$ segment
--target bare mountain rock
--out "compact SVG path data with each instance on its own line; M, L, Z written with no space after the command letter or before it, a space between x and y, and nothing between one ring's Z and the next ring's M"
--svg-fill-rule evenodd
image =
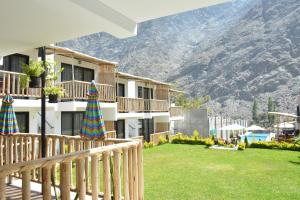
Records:
M266 109L267 99L270 95L276 100L280 111L294 113L296 108L296 98L299 92L300 80L300 0L238 0L233 2L149 21L139 24L138 35L127 39L118 39L105 33L99 33L65 42L59 44L94 56L119 62L119 71L150 77L169 82L178 82L181 88L192 96L209 94L213 100L210 104L214 112L227 114L234 117L251 117L251 107L254 97L261 103L261 112Z

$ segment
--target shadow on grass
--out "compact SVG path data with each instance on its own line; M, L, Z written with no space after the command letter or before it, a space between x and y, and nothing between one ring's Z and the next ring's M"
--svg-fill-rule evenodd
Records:
M300 165L300 161L288 161L288 162L296 165Z

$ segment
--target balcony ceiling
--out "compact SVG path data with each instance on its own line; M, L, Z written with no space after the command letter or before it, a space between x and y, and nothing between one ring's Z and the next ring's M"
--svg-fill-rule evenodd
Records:
M78 37L98 32L106 32L120 38L134 36L137 31L137 23L152 19L174 14L190 10L225 2L230 0L25 0L1 0L0 3L0 56L23 51L33 48Z

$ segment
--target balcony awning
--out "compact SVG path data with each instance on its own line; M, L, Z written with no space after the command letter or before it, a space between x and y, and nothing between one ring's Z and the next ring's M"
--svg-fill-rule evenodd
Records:
M229 0L141 0L46 0L2 0L0 4L0 22L1 26L0 37L0 56L23 51L37 47L46 45L90 34L98 32L106 32L121 38L133 36L137 33L137 23L152 19L212 5L225 2Z

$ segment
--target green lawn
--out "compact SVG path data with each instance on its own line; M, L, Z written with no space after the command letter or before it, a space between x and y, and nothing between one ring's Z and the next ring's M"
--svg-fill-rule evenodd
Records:
M276 199L300 199L300 152L257 149L247 149L244 151L231 151L213 150L207 149L203 146L195 145L167 144L165 145L144 150L145 197L146 200L192 200L229 199L242 200L251 199L255 200Z

